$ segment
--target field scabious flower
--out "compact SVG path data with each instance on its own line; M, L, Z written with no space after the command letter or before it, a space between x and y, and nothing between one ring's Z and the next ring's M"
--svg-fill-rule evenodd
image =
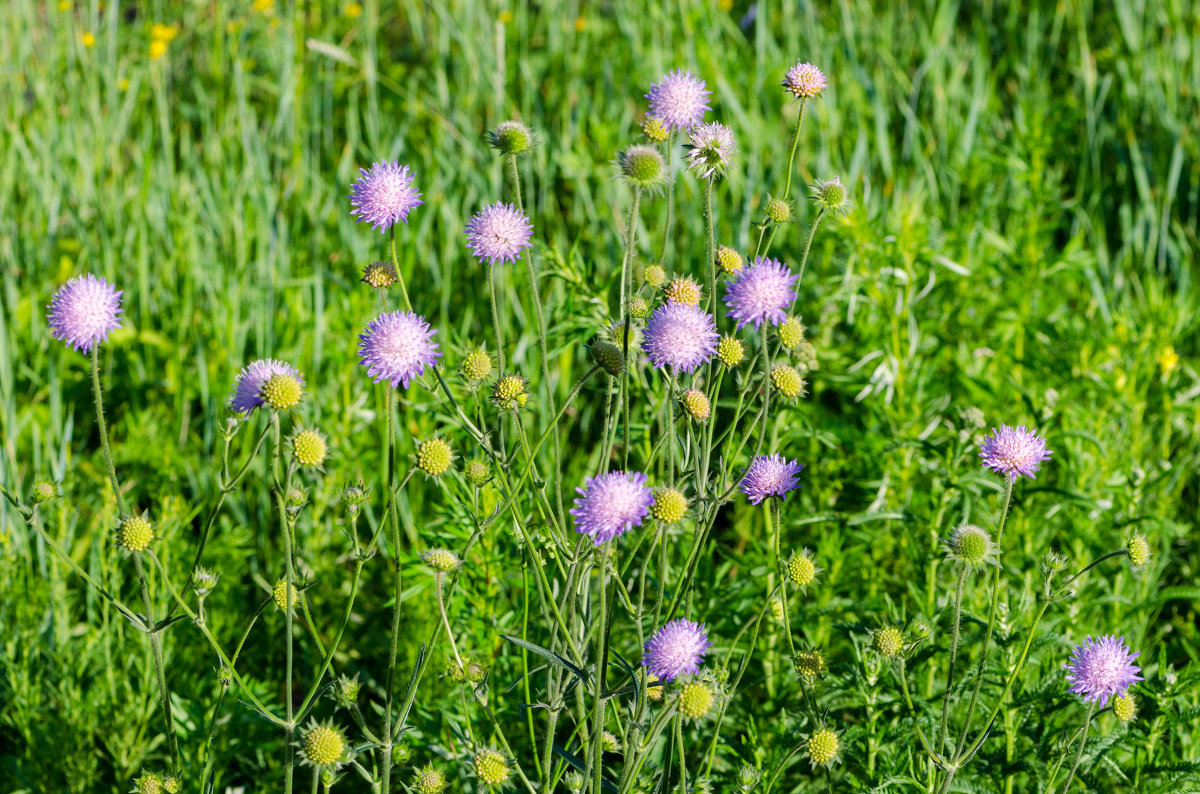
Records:
M647 478L644 473L615 471L586 479L584 486L576 489L579 495L574 501L574 507L568 512L574 517L577 531L590 537L597 546L622 534L632 528L641 524L654 502L653 494L645 484Z
M526 153L535 143L535 139L531 130L519 121L510 120L501 123L495 129L487 134L488 144L502 155L518 155Z
M359 352L361 364L367 367L368 374L376 383L386 380L394 387L401 385L407 389L412 379L423 374L426 367L435 365L441 354L437 349L439 345L430 338L436 333L424 318L412 312L396 311L383 314L370 322L360 337Z
M122 327L118 315L122 313L121 301L122 291L115 290L106 280L90 273L70 279L56 292L48 306L47 320L53 337L62 341L69 347L89 354L94 346L105 341L112 331Z
M350 196L352 208L350 215L358 215L357 221L369 223L378 231L386 231L398 221L407 223L407 216L412 209L424 203L420 198L420 194L413 185L414 177L407 165L402 166L397 162L382 161L372 165L370 170L360 168L360 178L353 183Z
M266 404L262 392L264 386L275 376L287 376L303 387L304 381L302 374L289 364L272 359L261 359L250 363L236 376L232 392L226 402L231 411L245 415Z
M671 681L680 675L697 673L707 651L711 646L705 624L678 618L665 624L654 632L645 644L642 664L661 681Z
M1066 677L1071 692L1081 695L1083 700L1089 702L1098 702L1100 708L1104 708L1111 696L1124 696L1129 687L1138 681L1145 680L1139 675L1141 668L1133 662L1141 652L1131 652L1122 636L1109 635L1094 639L1090 636L1075 648L1070 659L1063 667L1068 671Z
M998 550L990 534L983 528L970 524L964 524L955 528L949 538L942 541L949 559L963 564L970 568L976 568L986 565L999 565Z
M788 493L799 488L798 477L804 466L797 461L789 461L777 454L768 456L761 455L753 460L746 470L739 488L752 504L758 504L770 497L776 497L786 500Z
M523 249L531 247L532 225L527 216L513 205L499 202L485 208L474 215L464 229L468 247L477 259L490 265L517 261Z
M701 177L706 178L715 173L723 174L733 161L737 153L736 140L731 129L718 122L699 124L691 131L688 158L688 167Z
M663 292L666 303L677 303L695 306L699 305L702 295L702 290L699 284L689 276L676 276L665 287Z
M715 355L718 336L712 315L691 304L668 303L661 306L651 315L644 332L642 348L656 368L670 367L676 375L681 371L692 372Z
M839 750L839 740L836 732L827 728L821 728L810 735L807 741L807 751L813 768L820 766L831 766L836 761Z
M652 146L634 145L618 153L616 164L622 176L637 187L654 191L666 180L667 174L666 164L660 152Z
M729 310L726 315L737 321L738 328L752 323L757 330L765 320L775 326L785 321L788 307L797 298L794 286L798 276L777 260L759 256L750 265L739 272L736 278L727 285L725 303Z
M314 722L307 729L301 740L300 754L304 763L316 767L336 769L351 759L347 741L343 733L331 724Z
M993 428L992 435L985 438L980 444L980 456L983 460L983 466L1014 481L1022 475L1034 480L1041 463L1049 459L1052 452L1046 449L1045 440L1038 437L1035 431L1027 429L1024 425L1013 427L1002 425L998 430Z
M474 764L476 775L487 786L500 786L509 779L511 772L507 759L499 752L491 748L486 748L479 751L474 758Z
M648 101L650 115L660 120L668 130L679 128L689 129L701 122L706 111L710 109L707 103L711 93L702 79L692 76L690 71L675 70L662 77L658 83L652 84L649 92L644 96Z
M818 97L827 86L828 82L827 78L820 68L810 63L799 61L788 70L781 85L797 99L809 99Z

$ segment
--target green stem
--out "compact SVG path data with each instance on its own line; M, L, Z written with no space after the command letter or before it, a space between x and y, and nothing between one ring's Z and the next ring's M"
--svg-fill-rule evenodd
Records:
M941 716L939 725L937 746L940 750L944 749L945 743L947 738L949 705L954 678L956 660L960 638L961 622L961 610L965 581L968 570L966 565L960 563L960 572L957 580L954 601L954 614L952 628L952 640L946 686L943 701Z
M399 286L406 310L411 312L413 309L406 288L404 280L398 260L396 241L396 226L393 224L390 231L390 248L392 261L398 285Z
M169 695L165 675L165 667L160 634L151 627L148 636L166 728L173 772L180 772L177 738L174 727ZM136 572L140 586L140 592L146 615L146 624L150 627L154 626L151 600L149 594L148 585L140 554L133 555Z
M380 734L384 742L381 755L381 792L390 792L390 784L393 748L394 741L392 735L394 696L394 677L400 637L400 616L402 596L402 578L399 554L399 528L398 515L393 488L395 483L395 425L394 414L395 390L390 388L387 392L386 410L387 416L387 459L386 464L387 486L390 497L390 508L383 520L389 523L392 529L390 538L395 569L392 594L394 599L385 687L384 727Z
M708 284L709 290L706 305L707 312L716 300L716 266L715 221L712 201L716 176L715 172L707 178L705 190L705 214L707 229L708 257Z
M606 674L608 647L608 606L607 598L608 576L608 562L607 557L612 549L606 544L597 548L596 555L600 571L599 606L598 613L600 620L597 635L597 649L595 693L593 712L592 740L593 794L601 794L603 778L602 774L603 766L602 761L604 714L604 696L606 688Z
M623 442L623 459L622 468L627 471L630 445L629 421L630 417L630 400L629 385L630 369L628 365L631 322L630 306L632 299L632 261L635 248L640 200L642 191L640 187L635 187L630 212L625 254L622 265L621 297L623 324L622 351L626 365L622 371L621 380L622 387L621 392L624 437Z
M1081 759L1086 742L1092 718L1095 711L1095 702L1089 704L1083 725L1082 734L1072 767L1062 790L1064 794L1068 794L1075 775L1080 764Z
M502 329L499 316L495 273L498 268L494 265L488 265L488 274L493 325L499 365L499 370L502 377L506 372L506 362Z
M793 135L791 149L788 162L786 179L783 200L787 201L790 196L790 192L793 175L793 166L795 157L798 147L798 142L802 125L805 115L806 104L806 99L802 98Z
M102 391L99 374L99 345L93 345L91 352L91 375L98 428L107 469L111 485L113 489L118 510L122 517L127 516L127 510L115 468L110 446L104 413Z
M513 154L505 156L510 173L510 178L513 202L520 211L524 213L520 175L517 163L517 156Z

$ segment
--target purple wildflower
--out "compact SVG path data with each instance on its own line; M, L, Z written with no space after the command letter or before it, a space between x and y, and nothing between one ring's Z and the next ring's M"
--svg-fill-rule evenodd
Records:
M264 359L251 362L236 376L232 391L227 400L228 407L236 413L248 414L266 403L261 394L262 388L273 376L280 375L292 377L303 387L304 381L302 374L290 364L272 359Z
M121 327L118 315L123 312L121 305L122 291L117 291L104 279L90 273L70 279L61 286L48 306L47 320L53 337L62 341L70 347L88 354L96 344L104 342L110 332Z
M370 322L360 337L359 349L360 363L368 368L368 376L373 377L376 383L387 379L393 387L400 385L407 388L412 379L424 373L426 366L433 366L442 354L437 350L438 344L430 339L437 331L431 328L426 320L413 312L397 311L383 314Z
M358 215L358 222L367 222L379 231L385 231L398 221L407 222L407 216L412 209L424 203L420 198L420 193L413 187L414 176L407 165L402 166L397 162L382 161L372 165L370 170L360 169L360 178L353 183L351 195L352 215Z
M738 329L752 323L757 330L764 320L776 326L786 320L788 308L797 296L794 285L798 277L778 260L759 256L752 264L738 272L734 279L727 284L725 303L729 310L726 315L736 320Z
M1040 463L1049 459L1052 452L1046 449L1045 440L1037 436L1036 432L1028 429L1022 425L1015 427L1003 425L998 429L993 428L991 436L985 438L980 444L980 456L983 460L983 466L991 469L996 473L1015 481L1020 475L1035 479Z
M688 167L701 177L706 178L715 172L724 172L737 154L736 140L731 129L723 124L714 122L699 125L691 131Z
M497 203L485 208L474 215L464 229L467 239L467 244L476 258L489 264L515 262L520 256L522 249L531 247L532 225L526 215L511 204Z
M577 531L590 537L597 546L622 534L635 526L640 525L654 501L652 491L644 485L647 479L644 473L616 471L587 479L583 487L576 489L580 496L575 499L573 508L569 512L575 519Z
M1081 695L1084 701L1092 702L1098 701L1100 709L1105 707L1110 696L1117 695L1124 696L1129 686L1144 679L1139 675L1141 668L1133 662L1141 652L1132 652L1125 643L1124 638L1111 635L1094 639L1089 635L1084 643L1076 646L1068 663L1062 665L1068 672L1066 677L1071 692Z
M827 78L820 68L810 63L798 61L796 65L790 68L785 75L782 85L785 89L798 99L816 98L827 86Z
M798 477L804 466L797 461L789 461L776 453L769 456L761 455L753 460L746 470L739 488L752 504L760 504L765 498L776 497L786 500L788 493L799 488Z
M711 645L704 624L678 618L667 623L655 631L645 643L642 664L662 681L670 681L683 674L696 674L707 650Z
M649 319L643 334L642 348L656 368L669 366L676 375L681 371L691 372L712 358L716 351L716 344L719 338L712 315L693 305L681 303L667 303L658 307Z
M711 93L702 79L692 76L689 71L676 70L663 76L659 82L652 85L650 91L645 96L649 101L649 114L660 120L668 130L675 128L689 129L702 121L705 112L710 109L707 101Z

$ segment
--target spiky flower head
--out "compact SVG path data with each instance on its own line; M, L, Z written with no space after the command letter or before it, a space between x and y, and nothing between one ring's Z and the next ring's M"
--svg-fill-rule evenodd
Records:
M773 224L783 224L791 222L792 218L792 207L790 201L780 198L773 198L769 196L765 206L765 211L768 218Z
M278 579L272 589L272 597L276 605L279 610L286 610L295 607L299 600L300 595L294 584L289 588L286 576Z
M700 389L690 388L682 394L680 400L687 415L698 421L703 422L707 420L711 414L711 404L707 396Z
M288 363L271 359L260 359L252 362L242 369L236 377L230 394L227 400L227 405L233 412L245 415L266 404L263 394L263 389L272 378L278 376L285 376L296 382L303 390L304 382L302 374Z
M737 251L730 247L722 245L718 249L716 253L716 264L718 269L725 274L733 274L740 270L744 264L744 259Z
M182 781L178 776L166 775L163 778L163 790L165 794L178 794L182 789Z
M503 155L518 155L526 153L533 147L535 140L533 133L527 126L518 121L510 120L501 123L487 135L489 145Z
M1135 568L1142 568L1146 566L1149 561L1151 551L1149 545L1145 536L1141 534L1135 534L1128 540L1126 549L1131 562Z
M591 347L592 358L608 375L615 377L620 376L625 367L625 359L623 351L614 343L607 341L597 341Z
M743 764L738 771L737 778L740 791L745 792L750 792L757 786L760 780L761 776L756 768L747 764Z
M699 124L691 130L688 157L688 167L703 179L714 174L722 176L737 155L736 140L731 129L718 122Z
M331 696L339 708L350 709L355 708L362 687L357 675L349 676L343 674L339 676L331 690Z
M1128 723L1136 719L1137 713L1137 706L1135 697L1131 692L1124 695L1116 695L1113 699L1113 712L1118 719L1124 723Z
M622 176L637 188L654 190L666 180L667 174L666 163L657 148L645 145L634 145L618 153L616 164Z
M260 398L264 404L277 411L284 411L289 410L298 404L303 394L303 389L301 381L289 374L282 373L270 376L262 386L260 393Z
M1112 695L1125 695L1128 688L1136 682L1144 679L1139 675L1141 668L1133 662L1141 652L1131 652L1122 636L1109 635L1094 639L1089 635L1083 643L1076 646L1069 661L1063 667L1068 671L1066 677L1071 692L1081 695L1084 701L1097 703L1103 709Z
M690 719L698 719L707 714L711 707L714 699L714 694L709 684L703 681L690 681L680 688L677 696L679 713Z
M489 377L493 371L494 365L491 355L481 348L469 353L464 357L460 366L461 374L466 381L473 385L477 384Z
M1024 476L1035 479L1041 463L1049 459L1052 452L1046 449L1045 440L1038 437L1035 431L1027 429L1024 425L1013 427L1001 425L999 429L993 428L991 436L986 437L980 444L980 456L983 460L982 466L992 469L996 473L1014 480Z
M844 215L853 207L848 199L846 190L839 177L836 176L829 180L819 180L810 186L812 201L821 209L827 212Z
M565 775L563 779L563 783L571 794L579 794L581 793L585 783L583 776L576 770L573 769Z
M163 780L160 774L155 773L143 772L134 782L134 787L133 791L137 794L163 794Z
M397 162L380 161L372 165L370 170L360 168L360 177L352 184L352 192L349 197L353 208L349 214L357 216L357 221L369 223L378 231L386 231L398 221L407 223L408 212L425 202L420 200L420 194L413 185L414 177L407 165L402 166Z
M665 283L666 275L664 268L656 263L645 267L643 271L642 279L645 284L653 288L661 287Z
M801 650L793 658L793 667L798 676L810 681L820 676L827 667L826 659L819 648Z
M439 548L431 550L422 555L422 559L432 568L439 573L446 573L451 572L458 568L461 564L461 560L451 551Z
M362 282L375 289L386 289L394 285L398 281L396 269L392 263L380 261L368 264L364 269L362 275Z
M738 273L735 279L728 283L724 302L728 309L727 315L737 321L738 328L752 323L757 330L764 321L776 326L785 321L788 309L797 296L794 285L798 277L778 260L759 256L750 265Z
M667 524L679 523L686 515L689 504L686 496L680 491L674 488L663 487L653 490L654 501L650 508L651 515L656 519Z
M771 381L777 391L784 397L790 400L795 400L805 395L807 383L797 370L788 364L778 364L771 370Z
M486 483L490 475L490 471L486 461L480 458L473 458L466 463L463 468L463 474L468 483L476 487L480 487Z
M327 450L326 436L316 430L310 429L301 429L291 437L291 445L294 458L299 465L309 467L320 467L326 458Z
M725 366L730 368L738 366L745 360L745 353L744 346L741 340L731 336L724 336L719 339L717 346L716 352L719 359Z
M360 364L366 367L368 376L376 383L387 380L393 388L399 386L408 387L411 381L425 372L426 367L434 366L442 354L438 350L438 343L431 341L436 330L432 329L424 318L410 311L395 311L382 314L370 322L359 337L360 341L358 348Z
M821 728L810 735L807 741L807 752L811 763L814 768L821 766L831 766L836 761L839 750L839 740L836 732L827 728Z
M634 296L630 303L630 314L635 319L644 320L650 316L651 311L650 306L647 300L640 296Z
M67 280L53 296L48 308L47 320L52 337L64 342L70 348L87 353L96 345L104 342L112 331L122 327L118 315L122 313L121 298L123 292L116 290L103 278L90 273Z
M713 357L718 337L713 316L696 306L674 303L669 303L658 307L650 318L644 331L642 348L656 368L669 367L676 376L681 371L690 373Z
M34 483L30 490L29 497L30 501L35 505L41 505L55 498L57 494L54 484L48 481L42 480Z
M531 247L532 225L528 218L521 210L510 204L499 202L487 207L475 214L466 225L464 232L467 238L467 246L479 261L492 265L515 262L520 256L523 249Z
M647 115L642 124L642 130L647 139L655 143L662 143L666 141L669 135L670 131L660 118L649 115Z
M645 474L637 472L614 471L599 476L587 478L583 487L575 488L579 495L574 501L574 506L569 512L575 519L575 530L590 537L597 546L618 536L641 523L649 511L654 499L652 492L645 484L647 478Z
M794 553L786 566L786 575L789 581L802 588L812 584L821 570L816 566L811 553L808 549L803 549L799 554Z
M646 695L649 700L654 701L661 701L664 696L664 688L662 685L662 680L658 675L648 672L646 676Z
M601 738L601 744L604 753L617 753L621 752L622 746L620 739L616 735L609 731L603 731Z
M442 771L429 764L417 771L413 784L413 789L419 794L440 794L447 787L447 781Z
M454 456L451 446L445 440L438 438L433 438L422 443L418 446L416 454L416 464L419 469L432 477L437 477L445 473L451 466Z
M788 460L776 453L769 456L761 455L755 458L745 472L738 489L748 497L748 502L758 505L766 498L775 497L785 500L790 492L799 488L799 476L804 466L795 460Z
M661 120L668 130L678 128L689 129L701 122L706 111L710 109L707 103L711 93L702 79L692 76L690 71L675 70L662 77L658 83L652 84L650 90L645 96L648 101L650 115Z
M316 767L327 767L336 769L348 761L350 756L349 747L343 732L329 723L314 723L309 724L300 741L300 754L303 763Z
M297 508L302 507L308 503L308 496L305 491L297 487L290 487L287 492L285 498L288 506Z
M198 598L202 599L212 592L216 585L219 578L218 574L202 567L196 567L193 572L192 579L194 589Z
M776 334L783 349L790 351L796 349L804 340L805 327L799 319L793 316L789 316L783 322L779 324L776 330Z
M824 73L816 66L810 63L799 61L788 70L781 85L797 99L810 99L818 97L826 87L828 82Z
M511 374L500 377L492 389L491 400L500 410L516 411L527 404L529 396L529 382L520 375Z
M665 302L698 306L702 297L702 290L699 284L689 276L675 276L666 286L663 291Z
M886 658L895 657L903 648L904 641L902 633L895 626L887 626L873 632L872 639L872 646L875 651Z
M971 524L963 524L955 527L949 538L942 541L950 560L962 563L970 568L999 564L998 549L990 535L984 528Z
M507 759L499 752L490 748L485 748L475 754L474 763L476 774L483 783L489 786L500 786L509 779L511 772Z
M370 496L364 484L360 480L359 482L349 485L342 490L340 495L342 500L348 505L355 506L359 506L370 500Z
M128 554L137 554L145 551L155 537L153 526L144 514L126 516L118 526L115 537L117 547Z
M707 651L711 646L705 625L682 618L677 618L658 628L645 643L642 664L662 681L671 681L680 675L697 673Z

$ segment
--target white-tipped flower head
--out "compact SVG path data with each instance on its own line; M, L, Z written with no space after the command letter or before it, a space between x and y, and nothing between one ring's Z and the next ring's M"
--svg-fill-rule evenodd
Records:
M885 658L891 658L897 656L903 649L904 642L902 633L893 626L887 626L875 631L872 636L872 646L875 651Z
M477 777L486 785L493 787L502 785L509 779L511 772L507 759L499 752L490 748L486 748L477 752L474 758L474 766Z
M710 684L701 680L687 682L678 691L678 705L679 713L685 717L693 720L701 718L707 714L712 706L714 699L714 694Z
M810 63L800 61L788 70L781 85L797 99L810 99L818 97L826 87L828 82L824 73L816 66Z
M653 190L659 186L667 179L666 164L660 152L652 146L636 145L618 153L617 164L622 176L636 187Z
M707 178L714 174L722 176L737 156L737 145L732 130L718 122L696 125L691 131L688 158L688 167L700 177Z
M678 489L663 487L653 490L654 502L650 508L650 512L653 517L661 522L668 524L678 523L686 516L689 504L686 496Z
M817 567L809 550L804 548L799 554L793 554L786 567L786 574L789 581L802 588L806 587L814 582L821 569Z
M291 437L291 445L294 458L299 465L307 467L320 467L326 458L327 450L326 438L322 433L311 429L301 429Z
M666 286L663 291L664 298L667 303L674 303L694 306L698 306L702 297L702 290L699 284L689 276L676 276Z
M535 138L531 130L519 121L512 120L501 123L487 135L489 145L503 155L519 155L528 152L535 144Z
M329 723L314 723L310 724L301 737L299 753L304 764L325 769L336 769L350 760L349 746L343 732Z
M839 739L837 733L832 730L823 727L810 735L807 741L806 749L811 763L814 768L821 766L830 766L836 762L839 750Z
M117 547L128 554L137 554L145 551L156 536L152 525L145 515L140 515L131 515L123 519L117 528L115 538Z
M852 204L848 199L845 187L836 176L829 180L819 180L810 186L812 199L818 207L828 212L845 215L852 209Z
M975 568L987 565L999 565L998 550L989 533L984 529L972 524L964 524L955 528L948 539L942 541L950 560L958 562L971 568Z

